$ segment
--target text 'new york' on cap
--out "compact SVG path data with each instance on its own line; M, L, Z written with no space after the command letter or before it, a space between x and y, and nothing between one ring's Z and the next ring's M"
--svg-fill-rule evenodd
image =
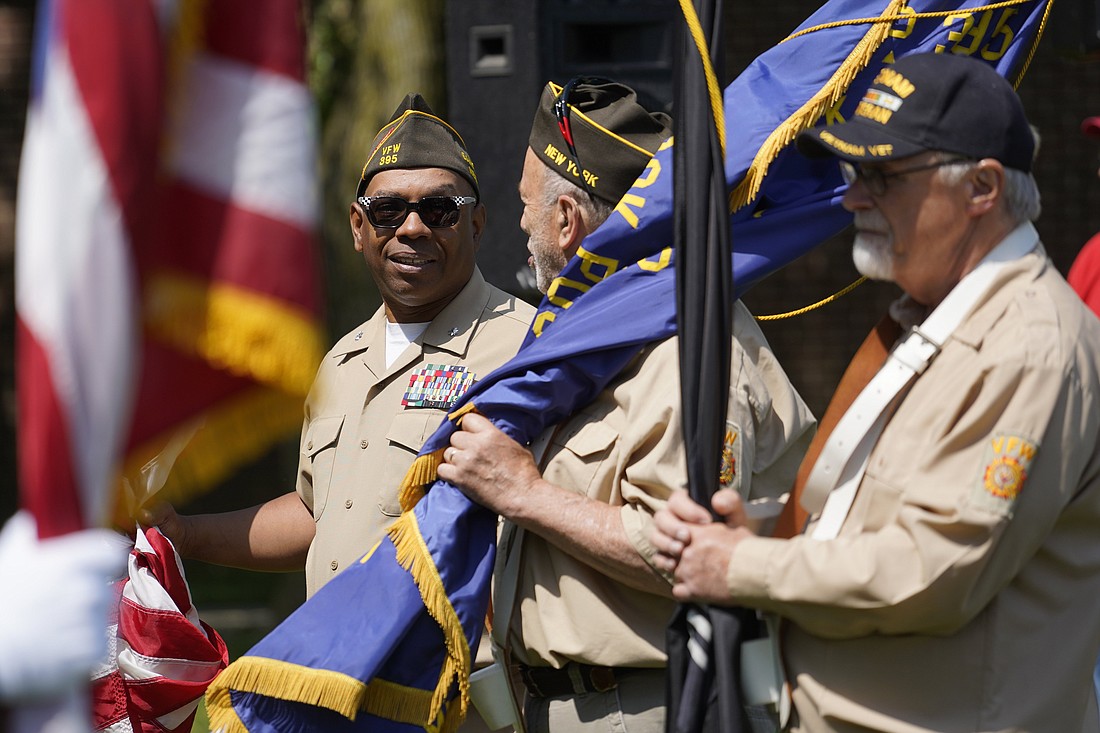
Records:
M605 201L615 205L640 175L662 143L671 135L671 119L662 112L650 112L639 103L635 91L626 85L603 79L567 83L568 122L580 169L569 150L554 107L566 89L550 81L544 88L534 118L529 138L529 146L552 170Z
M372 176L381 171L390 169L439 168L451 170L469 181L476 197L480 196L474 164L460 135L446 122L434 114L429 105L419 93L409 93L394 112L389 122L379 130L372 143L356 192L356 197L361 196Z
M869 162L902 158L930 150L946 151L977 160L988 158L999 160L1005 167L1030 172L1034 150L1034 139L1021 102L1011 85L988 64L968 57L952 54L921 53L903 57L880 71L858 105L850 120L803 131L797 138L798 149L810 157L834 156L854 162Z

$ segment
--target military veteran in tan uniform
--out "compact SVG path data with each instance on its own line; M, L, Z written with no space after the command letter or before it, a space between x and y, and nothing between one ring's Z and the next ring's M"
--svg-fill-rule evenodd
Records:
M659 566L676 574L675 597L746 605L777 614L786 630L782 647L795 708L793 730L811 733L868 731L972 733L1001 732L1062 733L1098 730L1090 676L1100 645L1100 382L1100 325L1054 268L1030 222L1039 215L1039 195L1031 170L1035 141L1013 87L982 62L961 56L924 54L905 57L880 72L851 121L804 132L798 142L805 153L838 157L849 184L843 204L855 214L855 262L870 277L895 281L905 293L890 310L907 334L831 434L807 481L805 501L812 515L805 533L788 540L754 536L742 523L740 500L724 491L713 502L727 523L715 522L686 496L676 495L657 517ZM868 410L875 389L885 389L885 407Z
M447 450L438 474L504 517L494 594L494 637L518 667L525 689L524 718L528 732L606 731L663 732L665 715L665 629L674 609L669 577L653 566L654 548L649 539L653 516L671 492L686 485L686 462L682 433L677 340L672 338L648 346L590 405L542 435L528 451L477 415L467 415ZM547 85L534 119L520 187L524 208L522 220L539 286L544 292L587 235L603 222L669 134L666 116L645 111L630 88L611 82ZM747 308L736 305L724 483L748 498L777 497L788 490L813 430L814 419L776 361ZM569 105L575 151L568 152L572 165L564 166L560 152L569 150L554 112L555 102Z
M409 94L375 138L349 211L354 248L362 254L384 301L372 318L339 340L323 360L306 403L296 490L253 508L223 514L180 516L164 505L147 517L162 527L185 557L258 570L306 569L307 593L311 594L373 546L399 512L397 488L421 446L464 390L514 355L535 312L531 306L486 283L474 261L486 219L473 163L458 132L434 114L420 94Z

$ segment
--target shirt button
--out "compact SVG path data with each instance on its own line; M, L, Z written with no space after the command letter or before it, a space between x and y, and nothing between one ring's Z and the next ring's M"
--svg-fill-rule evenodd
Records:
M345 501L345 508L349 509L353 507L353 502L350 498Z
M368 447L369 441L366 439L362 439L359 444L361 449L365 449Z
M333 571L337 570L339 566L339 564L337 560L333 560L330 564L330 569Z
M313 442L311 441L309 441L306 446L307 450L312 450L313 446Z

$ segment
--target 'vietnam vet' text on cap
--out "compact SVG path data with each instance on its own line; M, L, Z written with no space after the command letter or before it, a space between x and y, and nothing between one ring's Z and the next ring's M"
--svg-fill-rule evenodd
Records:
M988 64L968 57L951 54L922 53L903 57L879 72L850 119L844 122L803 131L797 138L798 149L813 157L832 155L853 162L867 162L904 158L929 150L945 151L977 160L987 158L996 159L1007 167L1027 172L1031 170L1035 142L1021 102L1011 85Z

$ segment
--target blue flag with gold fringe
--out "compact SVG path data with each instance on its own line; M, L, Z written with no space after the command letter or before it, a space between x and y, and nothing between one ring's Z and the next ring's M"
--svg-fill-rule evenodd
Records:
M592 234L550 289L517 356L471 388L449 420L429 438L401 488L405 511L378 546L334 579L216 679L206 694L212 730L284 733L315 730L454 731L466 715L471 657L483 627L495 550L496 518L446 483L435 480L435 469L461 414L475 409L523 445L592 400L646 343L665 338L676 331L671 140L663 146L605 224ZM724 91L725 177L728 186L734 278L738 293L845 228L851 217L839 206L844 187L834 162L804 159L789 145L800 129L850 116L878 69L902 55L917 52L963 53L983 59L1016 83L1025 72L1046 21L1051 0L1009 0L992 4L954 0L831 0L782 42L759 57Z

